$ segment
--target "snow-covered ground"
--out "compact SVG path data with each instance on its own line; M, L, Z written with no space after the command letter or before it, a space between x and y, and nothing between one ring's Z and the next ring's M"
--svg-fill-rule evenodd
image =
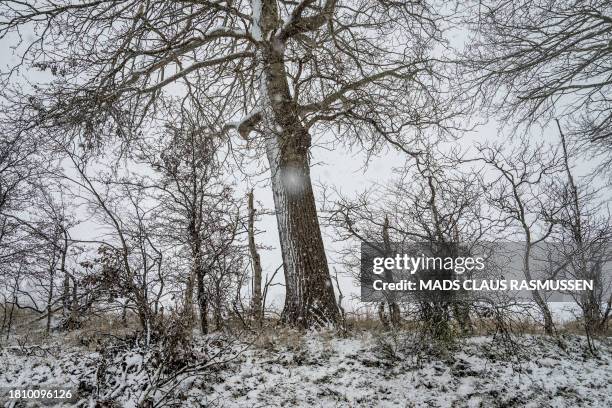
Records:
M508 346L491 337L477 337L461 340L449 353L430 350L416 351L409 334L387 335L356 334L343 338L324 333L300 335L291 331L275 335L267 334L245 341L250 336L242 336L240 341L214 336L197 340L193 352L197 361L188 366L172 368L179 376L170 375L168 365L159 364L162 358L157 351L111 344L95 352L83 346L61 347L59 343L38 348L6 347L0 353L0 388L5 393L10 389L68 387L74 389L78 399L63 406L136 407L168 406L185 407L215 406L232 407L295 406L310 407L366 406L411 407L431 406L436 407L612 407L612 347L608 341L598 343L599 354L597 358L588 354L584 337L563 336L560 343L543 337L529 336L519 338L520 345ZM26 406L5 400L3 406Z

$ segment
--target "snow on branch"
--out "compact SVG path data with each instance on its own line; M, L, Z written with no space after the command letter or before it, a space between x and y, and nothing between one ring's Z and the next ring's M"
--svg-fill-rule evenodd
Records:
M240 135L243 139L247 140L249 133L253 130L255 126L262 118L262 114L261 109L255 109L252 111L238 122L231 122L226 125L224 129L235 129Z

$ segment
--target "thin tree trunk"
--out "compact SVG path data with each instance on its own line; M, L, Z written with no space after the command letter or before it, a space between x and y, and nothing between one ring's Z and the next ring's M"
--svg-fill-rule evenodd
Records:
M63 285L62 298L62 314L65 319L69 317L71 306L70 280L69 274L64 273Z
M8 341L10 334L10 333L12 326L13 319L14 309L16 302L16 298L13 299L15 300L11 303L11 307L9 315L8 322L6 329L6 338Z
M603 332L607 329L608 320L612 309L612 294L608 299L606 306L605 312L603 312L603 316L601 318L599 325L599 329L602 333Z
M122 305L122 315L121 320L124 327L127 327L127 312L128 300L125 300Z
M70 324L72 328L76 328L78 326L79 316L78 317L79 311L78 288L77 282L74 276L72 277L73 285L72 300L71 305L71 309Z
M51 322L53 313L52 312L53 289L54 285L55 269L55 265L52 265L49 271L50 272L49 283L49 288L47 302L47 312L46 331L46 335L49 335L51 327Z
M70 297L70 278L66 270L66 259L68 248L68 237L67 232L63 230L64 245L62 248L61 260L60 265L60 271L63 277L62 304L62 314L64 319L68 318L69 314L70 306L71 302Z
M544 326L545 334L550 335L554 335L554 327L551 313L547 303L542 297L539 291L536 289L531 291L533 297L535 302L539 308L542 314L544 321ZM528 280L532 279L530 267L531 246L532 246L528 236L524 254L524 264L523 266L525 278Z
M391 323L395 328L399 328L401 321L401 311L399 306L397 302L394 302L389 304L390 314L390 319Z
M252 289L253 293L252 304L252 313L256 322L260 323L263 316L262 313L262 270L260 256L257 250L254 236L255 234L254 222L255 216L254 200L253 189L248 194L248 209L249 213L248 222L248 241L250 254L252 259L253 273L253 282Z
M388 323L389 321L392 327L398 328L400 324L401 320L401 314L399 306L396 301L395 293L393 291L387 300L388 304L389 312ZM388 217L389 216L385 215L382 232L385 251L385 256L388 257L393 256L392 251L390 238L389 233L389 222ZM388 270L385 271L386 278L388 282L393 282L393 277L392 272ZM383 307L383 315L384 313L384 305Z
M9 315L6 334L6 338L8 341L10 334L10 332L12 327L14 312L15 305L17 304L17 289L18 289L21 276L21 269L20 269L15 279L15 283L13 287L13 298Z
M200 328L202 334L208 334L208 302L205 289L204 282L204 274L199 267L197 275L197 296L198 306L200 317Z
M389 320L385 310L385 302L384 301L379 303L378 308L378 316L384 328L387 329L389 328Z
M196 280L196 276L193 270L190 272L186 282L184 302L184 312L185 318L189 327L193 327L194 315L193 305L194 285L194 280Z
M194 318L193 311L193 292L195 285L200 323L201 334L208 334L208 301L205 288L205 271L203 267L202 252L202 243L200 233L199 225L200 216L195 209L192 209L190 223L188 229L192 261L190 275L187 281L185 297L185 305L187 318L190 319L188 326L193 327Z
M8 304L7 300L6 295L3 294L3 305L2 307L3 311L3 315L2 324L0 328L0 332L1 334L4 330L5 329L8 316Z
M217 331L221 331L223 327L222 305L222 301L219 294L219 289L217 289L217 294L218 292L216 303L214 306L213 311L215 327L216 332Z

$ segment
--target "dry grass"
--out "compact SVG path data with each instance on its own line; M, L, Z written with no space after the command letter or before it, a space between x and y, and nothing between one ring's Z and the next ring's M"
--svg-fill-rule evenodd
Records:
M137 317L129 312L125 323L118 315L111 313L102 314L97 316L90 316L83 321L80 328L69 331L62 331L52 328L50 333L46 333L46 317L42 317L36 312L26 309L14 309L11 327L11 335L7 337L5 328L0 339L0 344L8 344L18 342L24 342L30 344L38 344L61 340L64 345L83 345L95 348L95 344L100 342L103 337L110 335L122 337L137 331L140 327ZM4 311L0 308L0 317Z
M124 338L138 332L140 328L137 316L129 312L125 323L118 314L108 313L89 317L78 330L62 331L53 330L49 336L46 332L46 320L33 311L25 309L15 309L13 314L12 332L8 339L4 330L0 336L0 344L23 342L30 344L41 344L52 341L68 345L81 346L93 349L110 336ZM297 351L304 348L304 332L293 328L286 327L277 319L268 318L264 321L261 328L253 327L245 331L242 322L236 319L225 322L226 328L233 332L254 333L253 340L255 347L262 349L284 348ZM351 314L347 316L345 333L355 337L361 334L375 335L385 332L385 328L373 313ZM542 326L530 318L515 317L507 323L510 331L516 334L543 334ZM497 323L492 319L473 319L474 335L483 336L494 334L498 329ZM583 324L579 319L557 324L556 329L559 334L585 335ZM319 338L323 339L323 347L331 347L331 341L343 333L335 330L321 331ZM401 331L417 332L422 324L417 319L403 319ZM612 331L609 327L602 337L612 337ZM458 335L461 331L455 326L453 332ZM4 313L0 305L0 316Z
M303 349L304 345L304 340L303 333L299 330L292 328L275 325L266 325L259 331L257 333L254 339L254 345L258 348L269 350L281 347L296 351Z

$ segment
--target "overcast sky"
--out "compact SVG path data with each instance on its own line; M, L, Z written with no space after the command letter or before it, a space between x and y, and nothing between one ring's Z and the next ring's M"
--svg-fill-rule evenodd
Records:
M364 168L365 154L357 151L351 152L342 146L322 147L315 145L312 149L312 180L315 185L315 195L318 200L321 195L317 185L322 183L336 187L349 196L375 183L384 185L392 179L392 168L402 166L406 156L388 148L380 156L371 158L368 168ZM264 274L270 274L281 264L281 258L275 216L263 216L256 226L264 232L256 238L259 243L271 246L275 249L261 251ZM239 181L236 194L245 194L251 185L255 185L255 198L265 209L274 209L272 193L267 180L269 176L268 172L260 176L256 176L249 182ZM488 124L480 127L462 137L461 142L462 147L470 146L474 141L497 140L508 140L507 134L499 134L497 124L491 119ZM359 292L355 282L349 276L341 275L340 279L345 298L345 309L350 310L359 306L359 302L350 302L351 298L357 296ZM8 38L0 41L0 59L3 69L16 60L10 47L14 45ZM331 269L339 266L333 263L333 254L342 244L334 243L329 230L323 230L325 244ZM283 289L277 286L269 293L269 299L278 306L282 306ZM558 136L555 129L549 128L543 132L535 131L532 137L537 138L543 137L557 140ZM81 226L73 231L74 238L83 238L79 235L90 233L90 226ZM583 174L596 163L582 161L577 168L578 174ZM282 282L282 273L278 273L277 281Z

